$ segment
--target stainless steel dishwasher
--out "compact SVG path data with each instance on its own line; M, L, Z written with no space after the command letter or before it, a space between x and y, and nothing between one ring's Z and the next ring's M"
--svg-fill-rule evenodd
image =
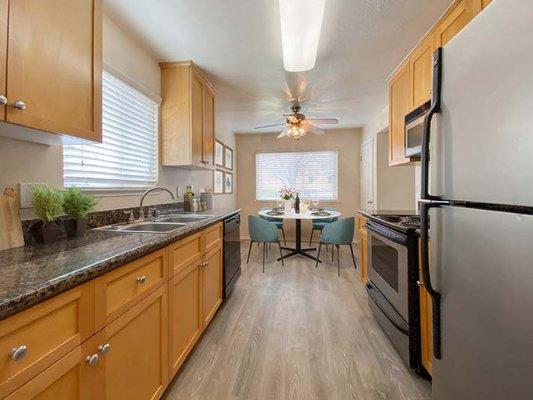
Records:
M224 264L223 268L224 284L223 297L227 298L230 294L241 273L241 259L240 236L240 214L237 214L224 220L224 243L223 247L224 253Z

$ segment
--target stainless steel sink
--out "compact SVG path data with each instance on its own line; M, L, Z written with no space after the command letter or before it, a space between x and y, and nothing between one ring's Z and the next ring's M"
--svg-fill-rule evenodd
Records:
M132 233L137 233L141 232L148 233L168 233L178 229L188 224L185 223L155 222L148 221L146 222L141 222L126 224L113 225L105 227L98 229L104 230L121 232Z
M191 223L200 221L210 217L211 216L205 215L180 215L182 216L178 216L164 217L159 219L158 222L179 223Z

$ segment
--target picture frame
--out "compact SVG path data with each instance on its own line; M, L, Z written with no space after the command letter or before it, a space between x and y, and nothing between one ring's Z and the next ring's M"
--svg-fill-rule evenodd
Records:
M224 167L229 170L233 170L233 149L228 146L224 145Z
M233 173L225 172L224 175L224 192L225 194L229 194L233 193Z
M213 173L213 193L216 194L223 194L224 192L224 175L223 171L219 170L214 170Z
M215 139L214 160L215 166L222 167L224 167L224 157L225 159L224 152L224 147L225 147L223 143L216 139Z

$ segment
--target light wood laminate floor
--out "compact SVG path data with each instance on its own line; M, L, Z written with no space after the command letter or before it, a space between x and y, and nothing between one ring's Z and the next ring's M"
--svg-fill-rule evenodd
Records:
M294 399L313 400L430 399L430 384L409 371L373 318L367 304L366 294L351 261L348 247L341 249L341 278L337 276L336 262L331 262L331 253L327 252L327 260L316 270L313 261L297 256L286 260L284 268L274 259L280 251L273 247L269 254L264 275L261 264L261 250L254 245L250 262L246 265L246 252L250 242L242 242L243 261L242 274L231 297L222 307L188 359L163 396L167 400L226 400Z

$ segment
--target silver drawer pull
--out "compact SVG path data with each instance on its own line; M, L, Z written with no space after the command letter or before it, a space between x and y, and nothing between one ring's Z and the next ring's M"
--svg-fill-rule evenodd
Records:
M97 354L92 354L94 355L87 356L85 361L88 366L91 367L98 365L99 357Z
M16 100L12 105L12 107L18 110L25 110L26 108L27 107L25 102L21 100Z
M423 282L422 282L418 280L417 283L416 281L417 286L422 287L424 286Z
M109 352L111 348L111 345L108 343L107 343L103 345L100 345L98 349L101 354L103 355L107 355Z
M0 106L6 105L8 103L8 99L3 95L0 95Z
M147 277L143 275L143 276L138 277L136 281L137 281L138 284L145 284L147 280Z
M10 352L11 359L14 361L18 361L22 359L26 356L27 352L27 346L24 345L16 347L13 347Z

